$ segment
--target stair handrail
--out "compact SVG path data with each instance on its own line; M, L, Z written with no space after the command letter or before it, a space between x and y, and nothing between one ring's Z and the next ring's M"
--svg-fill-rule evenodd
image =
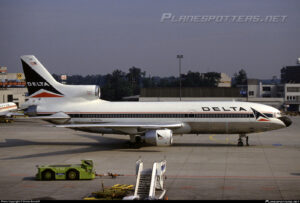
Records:
M135 189L134 196L138 196L138 190L140 181L141 173L143 170L143 162L140 160L139 159L136 163L136 173L137 177L136 180L136 184Z
M164 190L164 181L166 169L166 162L167 164L166 160L164 160L160 162L157 162L156 174L157 178L156 185L156 189L163 190Z
M151 179L151 181L149 195L150 198L155 198L156 182L156 177L157 169L156 171L157 165L156 161L153 165Z

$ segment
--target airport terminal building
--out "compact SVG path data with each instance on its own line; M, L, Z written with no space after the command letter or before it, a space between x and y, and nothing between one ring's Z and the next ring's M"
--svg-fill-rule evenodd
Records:
M19 106L23 104L26 100L27 90L26 85L25 78L23 73L8 73L7 71L7 67L0 67L0 103L13 102L17 104L17 106Z
M247 79L247 85L241 85L237 87L231 87L230 79L225 74L225 85L220 85L217 87L210 87L182 88L180 93L179 88L142 88L139 101L211 101L233 101L231 100L254 102L270 105L276 108L287 111L300 112L300 58L299 58L296 66L286 66L281 69L281 81L271 80ZM220 74L224 77L224 75Z

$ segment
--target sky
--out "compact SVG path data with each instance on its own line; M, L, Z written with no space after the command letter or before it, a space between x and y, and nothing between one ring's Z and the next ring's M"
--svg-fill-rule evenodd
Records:
M135 66L145 71L147 76L179 76L179 62L176 55L183 54L181 70L183 74L189 71L205 72L212 71L225 73L232 76L241 69L245 70L249 78L269 79L276 75L280 79L280 69L284 66L296 64L296 60L300 57L300 1L295 0L152 0L0 0L0 66L7 66L10 73L22 72L20 55L35 55L50 73L75 75L102 74L112 73L113 70L118 69L127 72L130 67ZM228 15L232 21L217 21L212 18L224 18ZM271 16L272 21L266 21L266 16ZM187 16L194 20L183 20ZM253 20L259 16L260 22ZM211 21L204 17L210 16Z

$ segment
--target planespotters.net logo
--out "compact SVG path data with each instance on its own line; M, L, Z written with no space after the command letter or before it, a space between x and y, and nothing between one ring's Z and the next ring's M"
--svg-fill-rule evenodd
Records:
M163 13L160 20L161 23L284 23L288 20L286 15L270 15L266 16L254 15L175 15L171 13Z

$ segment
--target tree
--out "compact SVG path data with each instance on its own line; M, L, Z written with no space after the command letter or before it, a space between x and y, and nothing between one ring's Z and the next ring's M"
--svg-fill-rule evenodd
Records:
M204 80L205 84L204 82L205 85L203 86L213 87L217 87L221 78L221 74L216 72L206 72L208 73L204 73Z
M120 70L114 70L112 74L107 74L105 77L105 85L101 88L102 90L102 94L101 98L106 100L115 101L120 101L123 97L127 96L132 95L132 91L129 86L129 83L126 77L126 73L125 73Z
M174 76L165 77L151 76L146 77L146 72L141 70L142 69L132 66L127 73L117 69L110 74L102 75L89 75L85 76L77 75L67 76L67 84L78 85L99 85L101 89L101 99L112 101L120 101L123 97L135 95L139 95L142 87L150 88L157 87L179 87L179 78ZM210 72L202 74L198 72L189 71L187 74L181 74L182 83L182 87L199 87L203 86L210 87L214 87L218 85L220 78L220 73ZM58 81L60 81L60 75L53 74L54 78Z
M233 80L234 80L233 82L233 86L240 85L247 85L247 75L245 70L243 69L242 68L239 72L234 74Z
M201 76L199 72L195 72L189 71L188 72L187 74L181 74L182 82L182 86L185 87L195 87L199 86L199 85L201 82Z
M131 89L132 95L138 95L140 94L140 90L142 83L142 79L145 78L146 72L142 72L140 68L137 68L133 66L133 67L129 69L129 73L127 73L126 77L129 83Z
M200 72L194 72L190 71L185 75L186 74L182 74L182 86L185 87L216 87L218 84L221 77L220 73L214 72L209 72L202 74L198 73Z

